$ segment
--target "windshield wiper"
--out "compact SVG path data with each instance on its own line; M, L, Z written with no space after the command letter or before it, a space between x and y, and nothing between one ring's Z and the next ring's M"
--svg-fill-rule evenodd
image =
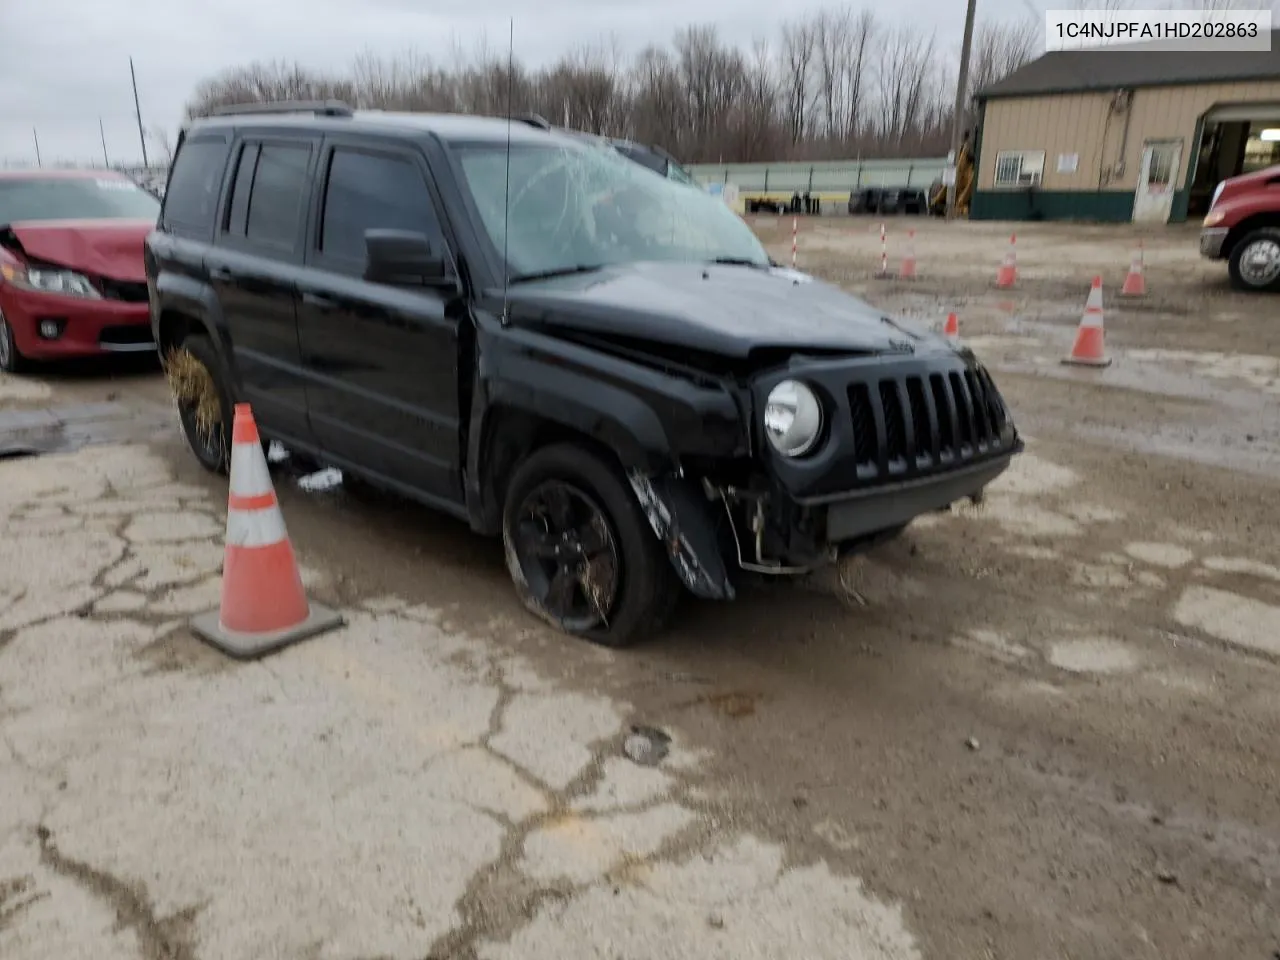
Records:
M708 262L718 265L724 265L747 266L757 268L766 268L769 264L747 258L739 257L716 257Z
M595 272L604 268L605 264L595 264L593 265L576 265L511 276L508 280L509 283L516 283L539 280L571 275Z

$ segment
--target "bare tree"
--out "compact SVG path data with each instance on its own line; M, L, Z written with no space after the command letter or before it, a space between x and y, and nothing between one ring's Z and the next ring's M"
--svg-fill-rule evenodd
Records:
M806 21L798 21L784 26L782 64L786 100L785 111L786 120L792 144L798 144L806 137L810 128L809 110L812 95L811 86L816 43L815 29L813 23Z
M967 112L964 125L969 129L977 118L973 116L973 99L976 94L1007 76L1033 59L1040 50L1042 34L1037 24L1027 21L1006 24L987 21L979 25L974 37L965 103Z
M869 9L863 9L852 22L852 36L850 42L850 56L845 65L844 83L846 94L844 131L842 140L848 141L857 138L861 130L865 108L866 94L865 72L868 61L869 48L877 29L874 13Z
M159 150L160 156L164 165L168 165L172 162L174 150L174 142L169 133L161 125L152 125L146 129L146 137L153 142Z
M746 161L942 153L947 147L954 93L955 56L941 53L932 34L916 24L881 25L869 7L832 6L785 23L773 44L758 38L748 50L723 42L713 26L695 25L677 32L668 48L649 47L627 63L613 38L569 50L551 65L533 71L481 38L467 44L456 38L441 61L411 49L390 57L363 50L345 70L313 70L288 62L252 63L227 69L197 84L187 108L188 117L203 116L219 105L287 99L343 99L362 109L454 112L504 116L511 112L536 111L559 125L661 145L687 162L727 160ZM983 23L976 34L971 73L971 93L999 80L1038 53L1039 32L1031 25Z

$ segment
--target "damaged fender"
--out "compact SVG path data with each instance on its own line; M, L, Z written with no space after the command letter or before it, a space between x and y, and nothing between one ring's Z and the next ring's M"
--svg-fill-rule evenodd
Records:
M705 508L697 499L694 487L684 480L673 477L651 477L634 468L627 473L628 480L656 535L666 548L669 558L685 586L696 596L706 599L732 600L735 594Z

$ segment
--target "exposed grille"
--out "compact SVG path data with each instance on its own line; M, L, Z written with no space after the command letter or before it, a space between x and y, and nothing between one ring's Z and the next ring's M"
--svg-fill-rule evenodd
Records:
M847 392L855 440L856 457L860 474L887 476L910 473L969 460L999 449L1008 417L994 385L984 368L942 373L905 376L849 385Z
M148 301L148 288L146 282L126 282L103 277L99 279L99 287L105 299L129 302L144 303Z

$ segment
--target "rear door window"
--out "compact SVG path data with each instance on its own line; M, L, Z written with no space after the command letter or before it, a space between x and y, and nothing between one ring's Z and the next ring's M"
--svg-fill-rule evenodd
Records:
M184 141L177 153L166 191L161 217L163 225L173 232L208 239L212 234L229 146L224 137L194 137Z
M249 193L245 235L250 242L285 249L294 249L301 228L307 192L309 162L312 150L310 144L288 144L263 142L253 168L252 185ZM242 158L241 173L245 172Z

